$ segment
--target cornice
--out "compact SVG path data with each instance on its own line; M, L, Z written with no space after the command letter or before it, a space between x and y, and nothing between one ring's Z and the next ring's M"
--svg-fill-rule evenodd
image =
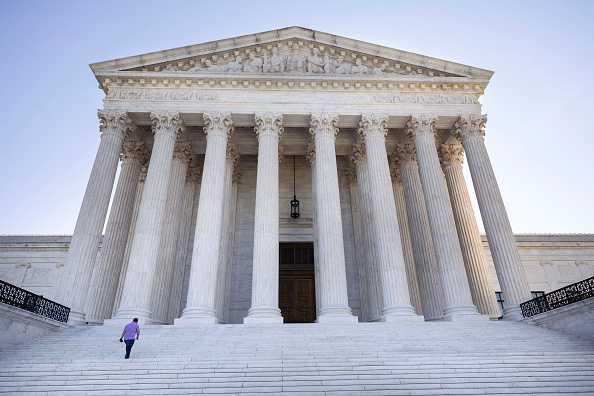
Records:
M269 50L275 45L291 46L294 42L301 46L325 50L332 54L344 52L344 56L349 57L353 55L369 57L372 61L376 58L384 58L392 62L400 63L403 68L433 69L441 72L489 79L493 75L492 71L413 53L339 36L300 27L290 27L282 29L269 31L171 49L95 63L90 65L95 74L108 70L121 70L146 67L167 63L177 62L191 58L210 57L214 56L219 59L232 57L236 51L260 53L265 50Z

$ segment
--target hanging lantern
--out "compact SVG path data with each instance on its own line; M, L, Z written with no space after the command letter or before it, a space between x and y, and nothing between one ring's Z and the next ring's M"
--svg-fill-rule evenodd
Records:
M299 202L296 198L295 191L295 178L296 180L295 171L295 155L294 158L294 195L293 200L290 201L291 207L291 217L293 218L297 218L300 216L299 209Z

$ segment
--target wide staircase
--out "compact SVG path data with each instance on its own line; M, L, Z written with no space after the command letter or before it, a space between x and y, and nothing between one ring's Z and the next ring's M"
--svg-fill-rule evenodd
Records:
M170 326L143 326L140 338L133 347L131 359L124 360L124 344L117 342L122 329L105 327L75 327L29 343L0 349L0 394L59 395L90 395L249 394L256 395L282 393L309 395L376 395L549 394L594 395L594 343L552 331L515 322L485 322L468 323L441 322L408 324L368 323L337 325L303 324L263 326L247 325L224 325L189 328Z

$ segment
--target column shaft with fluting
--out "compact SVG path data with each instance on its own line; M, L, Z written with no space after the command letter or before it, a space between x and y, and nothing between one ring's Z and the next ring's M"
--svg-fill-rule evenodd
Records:
M366 145L369 179L371 190L376 251L379 270L382 295L382 321L423 320L422 316L417 316L410 302L404 259L401 243L393 191L391 187L391 179L385 142L387 131L388 114L363 114L358 131Z
M90 281L97 256L98 248L104 225L118 165L118 161L125 135L131 126L131 121L126 111L107 111L99 110L98 114L101 124L100 129L102 133L100 143L87 186L67 255L61 279L57 287L55 298L57 302L70 308L69 323L74 324L82 324L86 321L84 309Z
M411 303L418 315L423 315L422 300L421 300L419 287L415 265L411 238L409 226L408 216L406 210L405 198L400 171L398 167L391 168L392 184L393 189L399 228L405 264L409 292Z
M361 311L359 319L364 322L371 321L370 310L370 304L368 290L369 289L368 282L366 253L361 221L360 206L357 178L357 174L354 166L352 167L347 167L346 176L349 186L353 232L355 252L355 258L357 266L359 293L361 301Z
M225 319L226 285L230 270L229 266L233 252L233 247L231 243L231 237L234 231L234 213L236 208L233 198L233 176L235 166L239 158L237 145L230 141L227 146L227 150L225 166L224 186L224 194L223 198L224 202L223 215L223 228L221 238L221 246L219 254L219 262L217 292L217 303L216 307L219 323L225 323Z
M163 220L156 272L152 284L152 298L151 307L153 324L169 324L168 317L168 311L174 273L178 236L180 226L185 183L189 163L194 157L191 144L187 142L177 142L175 145L168 186L166 205Z
M114 305L112 310L111 317L113 317L120 304L128 266L132 244L135 232L139 209L148 170L148 161L151 157L147 156L143 162L141 169L134 200L133 209L130 225L126 240L126 245L121 268Z
M317 216L316 212L317 208L316 197L316 161L315 142L311 141L308 145L306 155L307 160L312 172L312 202L313 208L312 212L313 218L313 235L314 257L314 268L316 304L316 317L319 316L320 308L320 296L319 257L319 241L317 220Z
M465 151L473 183L495 267L505 302L504 319L521 320L522 316L519 304L531 299L530 290L519 254L515 238L511 226L484 142L484 125L487 119L484 115L472 115L468 116L460 116L454 127L452 133L460 139Z
M418 160L420 174L438 266L443 288L445 305L444 318L448 320L473 319L478 319L482 318L473 304L459 244L448 195L439 161L435 140L435 124L438 118L422 115L411 117L407 124L407 133L413 138Z
M102 324L104 319L110 318L112 313L117 290L118 283L121 273L127 238L132 217L136 192L143 159L148 154L143 142L128 141L123 144L121 159L122 163L118 181L103 240L100 258L96 266L87 299L86 317L87 323Z
M314 138L316 151L315 200L316 208L315 213L317 225L319 270L316 275L320 280L319 292L320 306L317 323L340 322L357 322L357 317L353 316L348 300L343 235L335 145L335 140L337 132L338 114L311 114L311 125L310 132Z
M361 233L363 245L358 250L363 249L365 260L365 273L368 308L369 321L380 321L382 314L382 307L383 301L379 266L376 248L376 241L372 199L372 195L369 178L366 149L364 144L356 143L352 147L350 159L355 165L358 191L359 217Z
M200 176L200 169L196 167L192 167L187 172L183 195L182 208L176 254L174 265L174 271L171 289L167 320L168 323L173 323L175 318L179 317L182 294L184 275L186 265L192 219L193 208L197 186Z
M282 125L283 119L282 114L262 113L255 113L256 133L259 142L254 229L253 271L252 282L252 296L251 307L248 312L248 316L244 319L244 323L282 323L283 321L278 304L279 270L279 201L279 139L283 130Z
M206 125L204 129L207 136L207 141L197 218L188 291L187 307L183 310L182 317L175 320L176 325L189 325L198 323L211 324L218 324L216 309L216 292L220 245L222 229L223 202L225 165L228 140L233 130L231 113L212 112L214 113L204 113L203 117Z
M161 237L162 225L166 202L174 148L176 139L186 130L179 113L169 112L150 112L153 123L154 142L143 195L141 202L125 280L120 305L116 312L114 319L114 324L136 317L144 323L150 323L152 315L150 308L152 292L151 287L156 271Z
M427 211L420 178L414 145L406 143L397 146L395 153L398 159L399 167L402 179L402 183L412 247L416 271L423 308L423 314L426 320L436 320L442 318L444 305L443 292L432 239Z
M500 312L492 282L476 220L462 170L462 159L463 149L461 145L449 144L441 146L440 155L442 167L445 177L463 258L473 301L479 312L492 318L500 317Z

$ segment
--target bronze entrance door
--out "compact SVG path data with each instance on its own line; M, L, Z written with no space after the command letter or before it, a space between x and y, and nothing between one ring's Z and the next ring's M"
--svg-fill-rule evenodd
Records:
M279 307L285 323L313 323L316 318L315 285L314 272L314 263L313 244L298 244L280 244L279 283Z

